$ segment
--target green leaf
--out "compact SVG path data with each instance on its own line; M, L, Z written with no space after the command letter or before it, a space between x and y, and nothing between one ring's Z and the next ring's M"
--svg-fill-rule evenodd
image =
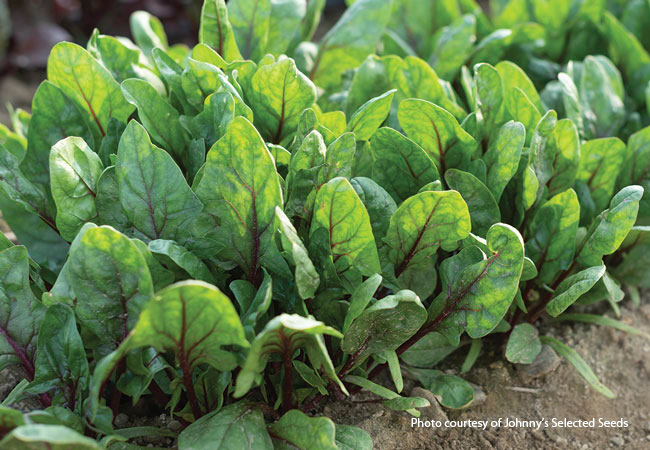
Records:
M626 149L625 145L619 138L604 138L589 141L582 145L580 152L580 166L577 175L577 179L584 182L588 185L595 203L597 212L603 210L607 205L611 198L615 188L617 175L621 169L625 159Z
M622 260L612 271L615 277L629 287L633 286L640 287L646 287L649 281L646 269L648 266L647 262L650 257L650 251L648 251L648 244L650 244L650 228L646 226L635 226L631 230L621 245L619 250Z
M317 55L309 76L315 84L326 90L339 85L342 73L357 66L370 54L374 52L392 12L392 0L359 0L346 10L335 26L331 28L321 40Z
M393 98L396 91L397 90L393 89L377 97L370 99L359 108L351 117L347 127L347 131L353 132L357 141L366 141L370 139L376 131L386 119L390 111Z
M336 433L335 437L338 450L372 450L373 444L371 437L367 432L358 427L345 425L336 425Z
M135 325L141 310L153 295L153 284L144 258L135 244L128 238L110 227L102 226L87 229L71 249L68 262L67 276L76 296L75 312L80 323L109 346L115 348L126 338L128 333Z
M449 169L445 174L445 180L449 187L459 192L465 201L470 214L472 231L476 234L482 236L486 234L491 225L500 221L501 217L498 205L494 197L490 191L480 180L470 173L455 169Z
M650 340L650 335L621 321L615 320L608 317L595 314L579 313L567 313L559 316L556 320L563 321L571 321L594 324L611 327L633 335L638 335Z
M49 156L51 147L62 139L71 136L79 136L93 148L94 140L85 112L59 88L54 84L48 81L43 81L39 86L34 95L32 102L32 108L33 114L27 136L28 147L20 167L24 174L32 181L49 187Z
M15 429L0 441L0 447L8 449L46 448L53 450L101 450L102 448L95 440L88 438L65 426L57 425L30 424L19 427Z
M427 318L426 310L415 293L407 290L402 290L396 294L385 297L368 308L353 321L341 341L341 349L348 354L356 354L356 365L373 353L395 350L403 343L416 333Z
M204 205L206 211L221 218L220 236L226 248L224 256L240 265L252 283L256 284L259 274L259 264L274 234L276 225L275 206L282 206L282 192L273 159L257 131L249 121L241 117L236 117L232 122L227 133L209 150L203 176L195 192ZM213 180L220 180L216 185Z
M166 35L161 22L159 19L145 11L137 11L131 14L129 21L131 32L137 45L142 49L146 56L150 56L154 48L158 48L162 50L167 51L169 47Z
M426 399L418 397L401 397L398 398L387 400L383 402L384 406L390 409L399 411L408 410L416 408L422 408L430 406L430 402Z
M388 229L390 218L397 208L396 203L386 190L385 190L378 184L369 178L361 177L355 177L350 182L354 189L366 208L369 216L373 234L376 243L380 246Z
M473 401L474 397L474 391L471 385L463 379L457 376L440 374L442 375L434 378L427 383L425 387L433 392L439 399L440 404L446 408L457 409L465 407Z
M388 128L381 128L373 134L370 144L375 163L372 169L372 178L382 187L387 190L396 202L401 202L415 194L424 186L429 183L440 179L438 171L433 161L425 151L416 143L395 130Z
M338 449L335 439L336 432L334 423L328 417L310 417L298 410L294 409L284 414L280 420L269 427L269 431L274 441L274 448L278 450L283 449L291 449L296 448L300 449L321 450L334 450Z
M36 369L34 379L28 388L29 393L43 393L56 388L63 393L67 407L75 412L81 410L81 402L88 387L90 375L88 363L83 343L77 329L74 313L66 304L57 304L50 307L43 318L38 337L38 349L36 354L35 365Z
M539 280L543 283L550 283L559 271L568 269L574 257L576 238L580 216L580 207L576 193L571 188L554 196L548 201L536 212L530 228L530 237L526 245L527 256L532 259L539 272Z
M119 188L116 173L115 166L109 166L101 174L96 184L96 190L95 205L97 212L97 217L96 222L101 225L109 225L121 231L129 229L131 225L121 204L117 199L119 199Z
M509 181L513 178L517 171L521 154L525 141L526 132L524 126L519 122L510 121L503 125L500 129L495 141L488 149L485 153L483 159L487 167L487 178L486 185L493 194L496 201L499 201L504 190Z
M23 365L29 378L34 376L34 356L36 349L36 340L41 321L45 312L41 303L35 299L29 284L29 260L25 247L19 246L12 246L0 252L0 306L0 371L12 365Z
M316 89L313 83L297 69L294 61L290 59L284 59L274 63L262 66L257 70L251 79L251 89L247 94L250 99L254 114L256 126L265 140L278 144L290 139L297 129L299 117L304 110L312 106L316 99Z
M426 335L407 350L401 355L401 359L410 366L427 368L434 366L459 348L458 346L450 345L449 341L446 336L436 332L431 332Z
M650 194L647 193L650 189L650 162L650 127L646 127L631 135L628 141L625 161L618 176L617 185L620 188L633 184L641 185L644 189L644 195L640 203L637 223L642 222L645 224L649 223L650 215Z
M354 320L362 314L373 297L375 292L382 282L382 278L378 273L370 277L357 287L351 296L349 301L350 305L346 314L343 328L343 332L346 333Z
M476 362L480 354L482 347L482 339L472 339L470 344L470 348L464 361L461 367L461 374L466 373L470 371Z
M635 223L640 201L643 195L643 187L632 185L624 188L612 198L609 209L602 212L594 221L590 228L582 246L576 258L579 263L586 267L600 265L603 256L611 254L617 250Z
M234 33L228 17L228 11L225 0L205 0L201 12L199 35L199 42L210 46L215 50L227 61L241 60L242 58L236 43Z
M95 201L98 191L97 187L99 178L104 168L97 154L91 150L83 139L76 137L68 137L53 146L49 157L50 161L50 176L52 195L57 208L56 225L64 240L72 241L83 224L92 221L98 217Z
M263 57L267 45L270 22L271 8L271 0L231 0L228 4L228 12L234 35L242 55L244 59L250 59L257 61Z
M515 326L510 334L506 348L506 357L510 362L518 364L528 364L532 363L541 350L541 344L537 329L528 323L522 323Z
M313 297L320 283L320 278L312 262L309 258L308 252L292 223L280 208L276 206L275 213L279 222L279 229L281 234L283 250L290 255L290 260L295 267L295 280L297 289L301 298L305 299Z
M169 154L153 145L145 129L133 119L128 125L121 138L116 161L116 173L119 190L119 199L123 209L130 222L148 239L174 239L180 234L202 209L202 204L187 184L182 173Z
M312 368L318 372L322 371L329 379L338 384L343 392L348 392L338 378L331 360L327 352L322 335L326 334L336 337L341 337L341 333L310 317L308 318L297 315L281 314L267 323L265 327L255 338L249 351L244 365L238 376L234 395L238 398L246 394L251 388L255 382L259 382L269 359L272 354L277 353L287 358L293 358L297 349L304 348L311 363Z
M492 226L486 236L487 246L492 255L479 259L476 251L467 261L463 261L458 268L453 265L456 261L450 258L444 261L440 268L443 285L442 292L433 302L429 310L430 319L434 320L446 311L450 311L440 326L463 327L471 338L480 338L492 331L500 322L511 304L517 290L523 266L524 254L523 241L518 231L509 225L500 223Z
M546 306L546 311L553 317L557 317L582 296L586 293L602 278L605 273L606 268L602 263L600 265L588 268L568 277L560 283L554 293L553 297Z
M183 370L206 363L221 371L232 370L236 365L233 353L221 347L233 345L241 347L248 347L241 322L230 300L214 286L198 281L191 280L174 284L162 290L146 304L135 327L123 345L124 351L145 346L152 346L161 352L171 350L175 352L178 361Z
M172 262L188 273L189 277L207 282L214 282L215 279L206 264L196 255L174 241L161 239L157 239L149 242L148 249L152 252L158 255L163 255L171 259Z
M158 94L153 87L143 80L135 79L127 79L122 84L122 91L129 102L138 108L138 115L143 124L156 143L161 146L179 161L186 150L186 137L180 124L178 112L169 104L167 100Z
M438 74L443 78L447 80L452 80L470 55L476 40L476 20L475 16L467 14L459 18L449 25L438 31L434 36L434 47L429 62Z
M462 129L452 114L436 105L425 100L409 99L400 103L397 114L399 122L408 137L420 145L436 163L441 174L445 173L446 169L450 167L457 167L462 163L469 160L474 154L477 148L477 143L472 136Z
M578 371L593 388L608 398L616 398L615 394L610 389L603 385L602 385L593 371L576 351L554 338L547 336L541 336L540 339L542 343L550 346L561 356L567 359Z
M363 204L348 180L344 178L338 177L331 180L319 189L315 202L315 209L310 231L310 237L324 229L328 233L331 257L338 273L345 271L351 266L357 269L362 275L369 276L381 271L377 251L368 213Z
M114 79L108 70L97 61L83 48L75 44L67 42L62 42L54 46L49 56L47 70L49 80L56 85L69 97L82 107L92 119L95 135L105 136L109 120L113 117L124 123L135 109L124 97L118 83Z
M395 269L395 276L398 277L411 266L423 264L426 260L436 253L438 247L451 248L456 245L458 241L468 237L470 230L470 215L466 204L459 193L455 191L444 191L440 192L426 191L415 195L403 202L391 217L389 227L384 240L389 248L388 253L388 259Z
M9 200L19 205L27 211L36 214L47 223L54 228L54 224L48 206L47 195L43 186L37 185L31 182L28 178L24 176L19 167L20 163L16 156L9 152L5 147L0 144L0 192ZM11 221L11 216L7 210L9 208L2 207L10 223ZM12 227L19 233L21 230L16 227Z
M299 30L301 23L307 12L308 1L304 0L271 0L271 11L267 44L264 52L276 55L286 53L293 39Z
M183 430L179 436L178 441L179 450L214 450L242 448L269 449L273 448L270 436L266 430L263 414L256 404L244 401L240 401L204 416Z
M580 141L576 125L571 121L567 119L561 119L557 124L555 131L556 150L553 163L552 176L547 185L550 195L555 195L573 186L578 170L580 163Z
M620 73L612 63L604 56L590 56L586 57L582 66L582 72L580 80L580 93L583 109L585 134L589 137L602 137L616 135L623 124L625 120L626 113L622 98L623 94L623 85Z

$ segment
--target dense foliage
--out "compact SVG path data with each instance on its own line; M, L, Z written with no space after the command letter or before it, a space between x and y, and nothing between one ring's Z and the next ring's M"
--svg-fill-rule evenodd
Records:
M184 428L178 437L179 449L250 448L372 448L365 431L308 415L327 397L339 400L363 387L384 400L385 406L415 415L428 400L402 396L403 373L415 378L448 408L462 408L474 399L471 385L434 367L451 352L468 348L463 371L469 370L481 351L481 338L495 333L505 341L505 357L513 363L530 364L546 343L571 362L597 391L613 396L576 352L550 336L539 336L535 324L543 315L636 331L621 322L598 315L570 312L572 305L607 301L616 312L626 290L638 303L638 288L648 286L650 203L643 190L650 182L650 123L646 96L650 96L650 7L646 1L552 0L494 0L488 16L471 0L357 0L317 44L310 42L326 0L205 0L198 46L169 45L160 21L143 11L131 15L132 40L94 33L85 48L65 41L52 48L45 80L34 94L32 113L12 111L13 130L0 127L0 209L22 245L0 240L0 367L21 366L26 377L0 405L0 445L13 449L44 442L56 449L139 448L126 441L146 435L177 436L167 429L115 427L114 417L139 402L147 402L179 419ZM44 409L24 414L8 407L25 398L38 398ZM394 385L389 389L371 381L387 368Z

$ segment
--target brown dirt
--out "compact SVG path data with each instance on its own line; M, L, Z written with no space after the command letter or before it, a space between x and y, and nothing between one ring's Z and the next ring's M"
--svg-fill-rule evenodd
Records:
M537 430L522 428L488 428L484 431L468 428L412 428L409 414L389 410L376 403L357 403L373 397L363 392L356 397L342 403L325 405L322 413L331 417L335 422L359 426L370 433L378 450L415 449L519 449L524 448L547 449L600 449L607 448L650 449L650 341L615 330L594 325L564 323L543 328L542 333L553 336L575 349L593 369L601 381L617 395L617 399L610 400L593 390L567 361L563 360L558 369L545 377L526 384L519 376L515 367L503 360L499 346L493 342L472 371L462 377L482 387L487 399L480 404L458 411L445 410L450 420L478 420L495 419L548 420L550 427ZM552 418L575 420L603 419L616 421L622 419L628 422L628 428L552 428ZM629 304L622 309L622 320L650 334L650 303L638 309ZM510 389L514 388L530 388L536 392L518 392ZM411 384L403 392L410 392Z

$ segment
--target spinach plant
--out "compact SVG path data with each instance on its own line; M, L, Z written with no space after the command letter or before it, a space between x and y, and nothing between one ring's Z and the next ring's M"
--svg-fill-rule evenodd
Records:
M12 128L0 127L0 208L21 245L0 239L0 368L21 367L25 376L0 406L0 443L10 449L45 443L51 448L139 448L131 440L150 435L176 438L176 432L156 428L116 426L116 416L144 403L181 421L178 448L372 448L367 432L311 415L325 399L340 400L364 388L390 408L416 415L429 401L402 395L405 375L416 379L450 409L464 407L473 400L473 388L463 379L435 368L450 353L469 346L462 372L470 369L481 351L482 337L505 338L505 358L514 363L531 364L545 343L567 358L596 390L613 397L576 351L550 336L540 336L535 324L544 317L606 325L639 333L615 319L572 311L573 305L607 301L616 313L626 291L638 302L638 288L646 287L650 213L644 189L650 181L649 132L646 100L648 63L644 36L628 33L615 14L590 1L546 2L509 1L496 2L487 15L471 0L426 2L427 19L411 0L356 0L318 44L311 42L325 0L205 0L197 46L169 45L160 21L141 11L130 18L134 41L94 32L85 47L63 41L51 50L46 79L35 93L31 112L12 111ZM596 29L607 54L594 54L591 45L571 47L575 32ZM24 414L7 407L27 397L40 401L43 409ZM372 381L386 369L393 383L389 389Z

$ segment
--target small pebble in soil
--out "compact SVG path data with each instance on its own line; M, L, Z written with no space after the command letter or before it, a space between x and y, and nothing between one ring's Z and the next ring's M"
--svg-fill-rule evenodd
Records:
M172 431L177 432L181 430L182 426L182 425L179 421L175 420L171 420L167 425L167 428Z
M623 446L625 443L624 439L622 437L618 436L613 436L615 437L610 438L610 442L615 445L621 447L619 446Z
M128 420L129 420L127 415L123 413L119 413L116 417L114 421L114 423L115 427L120 428L124 427L128 422Z
M650 435L649 433L646 437L646 440L650 441Z
M487 396L481 386L471 383L469 383L474 390L474 398L470 405L468 406L473 407L474 407L479 405L483 403L487 400Z
M549 345L543 345L541 350L531 365L517 365L518 372L522 381L527 382L531 381L533 379L541 377L550 373L556 369L560 363L560 359L554 350Z

